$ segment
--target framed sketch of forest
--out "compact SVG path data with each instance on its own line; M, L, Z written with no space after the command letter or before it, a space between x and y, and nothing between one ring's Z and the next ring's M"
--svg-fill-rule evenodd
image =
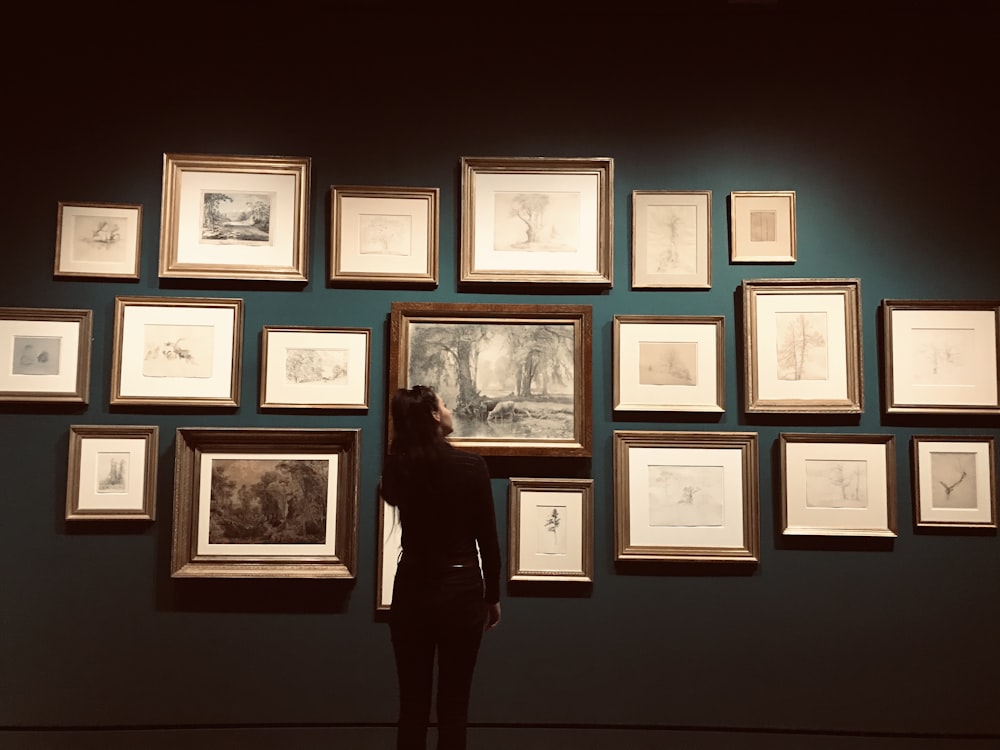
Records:
M711 255L712 245L711 230L712 194L711 190L689 191L635 190L632 195L632 289L709 289L711 285Z
M914 435L911 440L914 517L916 527L965 528L997 528L997 491L994 437L965 435L941 436Z
M454 430L449 440L458 447L485 455L591 456L592 446L591 346L592 314L590 305L534 305L395 302L390 313L389 396L397 389L423 385L433 387L453 412Z
M863 412L860 279L755 279L743 281L743 309L744 405L747 413L833 413L856 414Z
M66 520L116 520L153 521L155 517L156 487L158 452L158 425L70 425L66 496Z

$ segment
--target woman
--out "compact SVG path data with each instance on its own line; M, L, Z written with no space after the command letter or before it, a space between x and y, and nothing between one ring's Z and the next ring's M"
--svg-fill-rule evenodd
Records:
M396 391L391 400L393 433L380 484L381 497L397 508L402 529L402 553L396 572L389 621L399 684L400 707L397 734L397 750L424 749L430 712L435 655L438 667L437 712L439 750L465 749L468 708L473 673L483 632L497 625L501 615L499 600L500 554L491 484L485 461L480 456L454 448L444 439L452 430L452 413L430 387L417 386Z

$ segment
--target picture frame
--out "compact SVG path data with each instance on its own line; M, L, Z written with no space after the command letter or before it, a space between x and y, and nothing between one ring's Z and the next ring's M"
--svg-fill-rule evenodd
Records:
M712 237L711 232L712 190L632 190L632 249L631 264L633 289L711 289L711 277Z
M730 193L730 228L731 234L730 263L794 263L797 259L796 224L796 194L794 190L775 191L734 191Z
M360 473L360 428L299 428L183 427L176 431L174 507L171 555L171 575L175 578L271 578L354 579L357 568L358 492ZM280 485L281 492L268 492L268 485ZM260 499L254 506L247 497L251 494Z
M615 315L613 321L613 410L618 411L659 412L704 412L721 413L725 411L724 316Z
M377 567L376 612L386 612L391 608L395 578L402 551L402 531L397 509L380 498L378 523L379 535L377 547Z
M744 339L744 402L747 413L800 413L861 414L864 409L860 280L856 278L812 278L808 279L750 279L742 283Z
M212 279L299 282L308 281L308 226L311 162L310 157L220 155L163 153L159 278Z
M779 433L781 497L781 525L783 535L885 537L895 537L897 532L895 438L893 434L865 434Z
M237 407L239 403L242 360L244 301L239 298L117 296L115 300L115 310L110 405L217 407Z
M935 300L883 299L881 306L883 333L883 411L888 414L1000 415L1000 300Z
M510 477L508 489L508 580L512 582L563 582L592 583L594 572L593 547L593 496L593 479Z
M436 288L439 277L439 188L332 186L330 194L331 230L329 248L329 280L332 284Z
M590 305L394 302L391 306L388 398L398 389L421 385L431 386L452 410L455 431L448 438L453 445L482 455L586 457L592 454L592 309ZM523 369L520 383L516 382L516 368ZM388 433L392 434L391 414L387 414Z
M137 281L140 277L140 265L143 209L142 204L87 202L61 202L57 203L57 224L54 269L54 277L105 278Z
M911 462L915 527L920 528L997 528L997 490L995 437L983 435L912 435L911 440Z
M70 425L65 516L67 521L89 520L106 521L111 520L154 521L156 514L156 488L158 457L158 425Z
M461 158L461 213L460 282L465 284L488 283L525 284L569 284L601 289L613 287L613 159L607 158L509 157L505 158L465 157Z
M0 307L0 402L82 404L88 404L89 395L93 321L93 311L88 309Z
M613 432L615 561L646 561L756 564L759 560L758 436L756 432L633 431L617 430Z
M259 406L263 409L312 409L367 410L369 403L370 381L370 352L371 328L360 328L264 325L261 337Z

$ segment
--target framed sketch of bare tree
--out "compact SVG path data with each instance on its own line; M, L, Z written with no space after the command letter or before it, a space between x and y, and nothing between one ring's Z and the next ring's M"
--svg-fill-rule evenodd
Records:
M508 496L509 512L508 581L549 581L590 583L593 579L593 479L562 479L510 477Z
M997 528L997 487L994 437L965 435L943 436L914 435L911 439L911 460L915 525L919 527L970 528Z
M156 483L158 455L158 427L142 425L72 425L70 429L66 500L66 520L127 520L150 521L155 520Z
M635 190L632 195L632 289L711 289L711 229L712 193L708 190L691 191Z
M2 307L0 311L0 402L53 402L71 404L87 404L89 400L90 366L92 343L93 311L88 309L66 309Z
M592 446L591 343L592 313L589 305L532 305L395 302L391 311L389 373L389 395L397 389L420 385L431 386L452 409L454 421L452 444L485 455L591 456Z
M745 410L751 413L861 413L864 407L862 368L860 279L754 279L743 281L744 364L745 368L744 390Z
M735 191L730 194L730 222L731 238L730 259L732 263L794 263L797 257L796 242L796 222L795 191Z
M137 204L75 202L58 202L54 275L70 277L112 278L138 280L140 275L140 259L142 216L142 206Z

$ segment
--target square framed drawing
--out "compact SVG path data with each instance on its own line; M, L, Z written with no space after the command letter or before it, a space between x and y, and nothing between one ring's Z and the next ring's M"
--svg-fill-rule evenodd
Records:
M418 385L431 386L453 411L454 431L449 439L455 446L485 455L590 456L592 449L592 308L588 305L534 305L394 302L391 309L388 393Z
M171 571L173 577L242 578L355 578L356 572L360 429L192 428L177 429Z
M614 355L613 409L619 411L725 412L724 335L724 316L615 315L613 323Z
M438 283L439 255L439 188L333 186L330 199L331 232L329 258L329 281L337 284L398 285L435 288Z
M719 562L756 563L759 559L758 439L756 432L705 432L615 431L613 435L615 552L616 561Z
M367 409L369 395L370 349L371 329L356 328L264 326L262 332L260 386L260 408L348 409Z
M593 479L559 479L510 477L508 494L509 518L508 577L510 581L550 581L592 583L593 579Z
M882 301L884 412L889 413L1000 414L1000 392L997 387L1000 376L1000 301L899 300L887 299Z
M632 195L632 289L711 289L711 234L712 194L711 190L691 191L633 190Z
M528 157L504 158L465 157L461 161L462 228L460 254L460 282L547 283L565 283L611 288L613 280L613 160L609 158L562 158Z
M861 413L864 407L862 369L860 279L756 279L743 281L744 360L745 370L744 388L745 410L750 413Z
M730 222L731 238L730 259L732 263L793 263L797 260L795 191L735 191L730 194Z
M895 442L893 435L781 433L779 437L781 484L781 510L782 534L789 535L867 536L896 537Z
M197 278L305 282L308 277L308 221L311 160L307 157L209 155L165 153L163 159L163 172L159 274L161 278Z
M115 317L110 404L115 405L170 405L236 407L239 403L243 334L243 300L239 298L147 297L120 296L115 299Z
M376 611L388 611L391 607L395 577L402 550L402 531L397 509L390 505L380 498L378 526L379 530L377 572Z
M997 528L995 440L992 436L937 436L915 435L911 440L915 525L919 527L986 528Z
M140 276L142 206L138 204L58 202L57 227L54 272L55 276L129 279L138 280Z
M66 520L128 520L155 521L156 484L158 455L158 427L141 425L72 425L70 429L66 500Z
M90 365L92 342L93 311L83 309L67 309L0 307L0 402L51 402L87 404L89 399Z

